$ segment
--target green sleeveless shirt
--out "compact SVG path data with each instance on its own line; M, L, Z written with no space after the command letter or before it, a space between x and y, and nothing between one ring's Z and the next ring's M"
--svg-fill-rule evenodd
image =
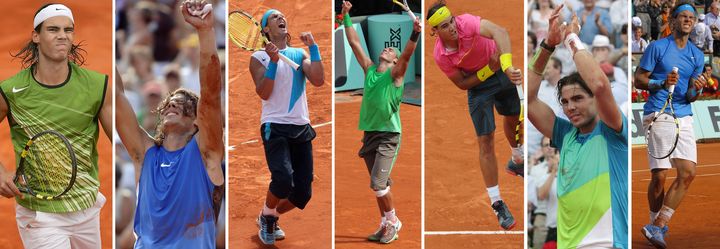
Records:
M98 117L107 87L108 76L96 72L81 68L77 64L69 63L69 75L65 82L59 85L51 86L42 84L35 79L32 73L33 66L18 73L0 84L0 93L8 107L8 120L10 127L11 139L14 146L17 167L19 163L20 154L26 142L35 134L45 130L56 130L68 138L72 145L77 157L77 174L75 183L68 193L60 198L49 200L41 200L28 195L23 199L16 197L17 204L36 211L57 213L74 212L91 207L95 202L99 188L98 171L98 152L96 147L99 134Z
M378 65L374 65L369 67L365 78L363 96L361 106L359 124L359 129L365 131L371 131L394 132L401 133L400 111L399 110L403 95L404 85L397 87L394 84L391 74L392 68L389 68L385 71L381 73L376 71Z

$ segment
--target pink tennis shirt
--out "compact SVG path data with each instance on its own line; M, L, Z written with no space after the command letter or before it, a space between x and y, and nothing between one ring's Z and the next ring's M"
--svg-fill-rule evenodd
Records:
M496 50L496 44L494 40L480 35L480 25L481 17L468 14L464 14L455 17L456 26L458 35L458 49L454 51L447 51L441 39L436 39L434 52L434 56L436 63L445 74L449 76L459 71L463 71L466 73L474 73L489 63L490 56L494 54Z

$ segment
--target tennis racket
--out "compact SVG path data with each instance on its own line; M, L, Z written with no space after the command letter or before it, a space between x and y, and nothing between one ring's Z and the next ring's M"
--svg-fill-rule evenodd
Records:
M392 2L398 5L406 11L408 15L412 18L413 22L417 19L413 12L411 11L407 2L407 0L403 0L401 3L399 0L392 0Z
M517 149L522 147L522 135L521 133L522 127L524 120L524 109L523 105L524 99L523 86L521 85L516 85L516 89L520 100L520 112L518 121L516 125L515 132L515 140L517 145Z
M653 118L646 131L645 137L647 146L648 154L652 157L658 159L664 159L671 155L676 147L679 137L679 122L675 114L672 104L672 95L674 91L675 85L668 86L668 96L662 109L654 114ZM677 73L678 69L674 66L673 71ZM664 111L669 107L670 111L669 113Z
M77 170L77 160L73 149L68 139L57 131L47 130L36 134L27 142L20 156L21 157L14 181L20 191L28 194L39 199L49 200L61 197L69 191L73 186L76 178Z
M259 51L264 50L265 43L270 43L264 35L263 37L261 26L251 15L243 11L234 11L229 14L228 23L228 35L231 41L240 48L250 51ZM289 65L295 70L298 70L299 65L280 53L278 53L280 59Z

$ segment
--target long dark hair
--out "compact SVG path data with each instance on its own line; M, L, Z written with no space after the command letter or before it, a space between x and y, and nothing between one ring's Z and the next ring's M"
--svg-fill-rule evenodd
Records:
M11 56L22 61L22 68L24 69L29 67L33 65L39 61L39 55L38 44L34 42L31 38L24 47L15 53L10 52ZM87 53L82 47L84 45L82 41L76 44L72 44L70 50L68 54L68 60L78 65L83 65L85 61L84 55ZM36 16L40 11L46 7L56 3L49 3L40 7L35 13ZM44 22L38 25L34 30L35 32L40 33L42 29Z
M559 103L562 97L561 95L562 89L563 87L573 85L579 85L590 97L594 97L593 93L587 84L578 72L575 72L559 80L556 87L557 87L557 96Z

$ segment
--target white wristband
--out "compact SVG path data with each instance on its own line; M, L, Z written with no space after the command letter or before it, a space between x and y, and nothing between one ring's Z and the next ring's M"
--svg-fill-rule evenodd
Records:
M572 33L568 35L567 34L564 44L568 50L569 49L572 53L573 58L577 51L584 50L586 49L586 48L584 44L580 39L575 33Z

